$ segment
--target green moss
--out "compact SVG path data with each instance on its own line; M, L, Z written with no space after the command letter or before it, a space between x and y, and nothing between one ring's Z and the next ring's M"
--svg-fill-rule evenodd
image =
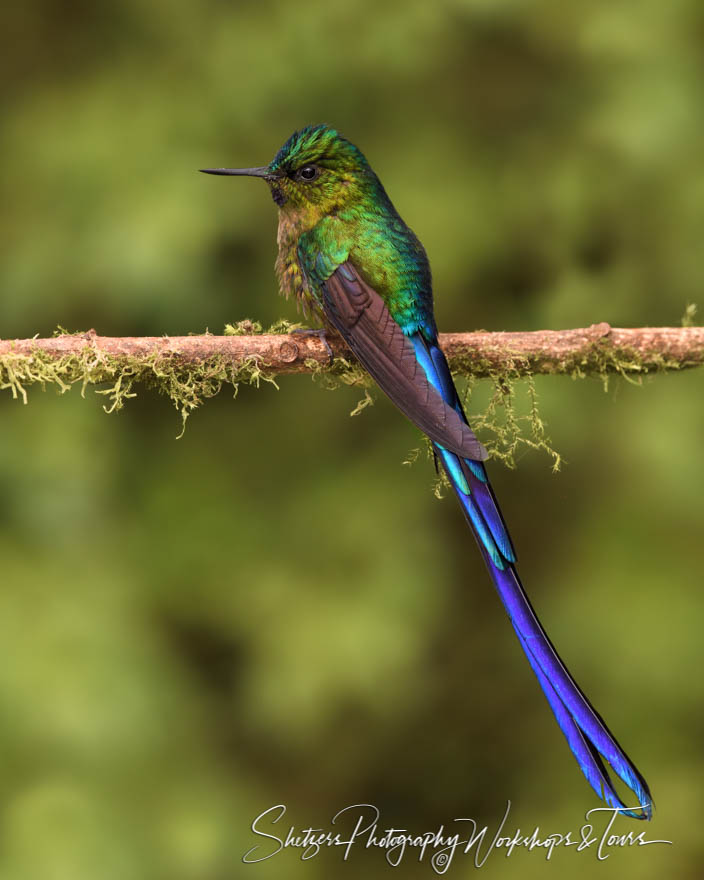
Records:
M330 365L322 364L314 359L306 359L305 364L311 373L313 381L318 382L325 390L335 390L342 385L361 387L364 389L364 395L349 414L353 416L359 415L366 407L374 403L374 398L369 390L377 387L369 375L357 363L337 356Z
M466 411L471 412L471 423L474 430L481 438L492 458L500 460L508 467L515 468L517 456L524 450L531 449L545 453L552 459L552 467L554 471L560 470L561 456L550 444L545 424L540 415L538 396L533 376L502 372L489 376L494 389L482 412L473 412L470 400L478 380L473 377L467 377L464 403Z
M610 377L616 374L631 384L641 385L644 375L684 369L696 365L693 363L680 361L651 351L646 357L636 350L629 347L612 347L606 339L595 343L586 355L565 360L564 369L558 369L549 372L568 373L573 379L596 375L601 381L605 391L608 390Z
M224 330L224 335L229 336L258 335L264 333L263 328L260 322L253 321L250 319L244 319L233 324L226 324Z
M540 415L539 402L534 380L535 374L564 375L576 380L594 376L601 381L605 392L609 390L610 377L617 376L632 384L640 385L645 375L672 370L678 370L694 365L653 353L644 356L631 347L614 347L606 338L595 341L587 350L555 362L513 354L509 349L501 353L502 363L500 368L486 358L465 354L453 357L450 362L456 380L465 379L467 383L464 403L471 416L471 423L494 459L498 459L511 468L515 468L517 455L526 448L540 451L551 457L553 470L559 470L562 456L551 446L544 422ZM471 411L469 399L480 378L493 383L493 392L482 412Z
M551 445L542 420L533 375L538 372L569 376L573 379L595 376L601 380L606 391L613 374L640 385L643 375L690 366L656 354L649 354L647 358L628 348L615 348L605 339L596 342L584 352L550 364L504 352L500 368L487 359L467 353L451 358L451 366L461 388L464 382L464 403L471 416L472 425L494 458L513 468L520 452L531 449L548 454L556 471L560 465L560 455ZM184 429L188 416L206 400L230 386L235 396L241 383L258 386L263 380L276 386L275 375L253 358L237 365L220 355L198 362L185 363L174 355L155 354L145 358L111 356L96 352L89 344L83 350L57 359L39 349L30 355L11 352L0 356L0 390L8 390L14 398L27 402L27 389L30 385L53 386L62 394L79 384L83 396L88 386L96 386L96 393L106 397L105 412L118 412L129 399L137 395L137 386L143 385L167 396L181 415ZM343 384L363 388L364 395L350 414L357 415L375 400L370 392L375 386L368 374L354 361L337 356L330 366L311 360L305 362L314 380L327 390L333 390ZM479 381L488 381L493 388L481 412L475 412L469 401ZM248 319L226 327L226 336L264 333L261 324ZM300 326L280 320L265 332L285 334ZM415 450L405 463L410 464L419 453ZM687 317L693 318L693 310L688 308ZM442 476L435 490L442 489Z
M253 358L235 366L228 359L218 356L188 364L172 356L155 354L146 358L116 357L99 353L88 346L79 353L67 355L57 359L39 349L31 355L12 353L0 355L0 390L9 390L13 397L27 403L27 386L38 383L44 391L51 384L62 394L79 384L83 397L88 386L97 386L96 393L106 397L105 413L118 412L129 399L136 396L137 385L143 385L167 396L180 413L184 430L187 417L205 400L218 394L224 386L230 386L235 396L241 383L258 386L262 380L277 386L273 376L266 373Z
M300 329L305 329L303 324L291 322L286 319L280 319L265 330L260 322L254 321L250 319L244 319L233 324L226 324L224 330L224 335L229 336L254 335L267 334L284 335Z

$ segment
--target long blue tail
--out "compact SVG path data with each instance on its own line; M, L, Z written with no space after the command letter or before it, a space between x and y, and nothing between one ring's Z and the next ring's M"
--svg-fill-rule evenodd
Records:
M650 819L652 815L652 799L646 782L571 676L542 627L523 588L515 568L515 551L482 462L461 458L434 443L434 448L456 494L479 546L495 585L524 651L574 755L582 771L595 792L608 804L634 818ZM417 357L432 385L464 416L445 357L437 345L425 341L418 333L411 337ZM605 765L604 759L637 798L639 807L627 808L617 793Z

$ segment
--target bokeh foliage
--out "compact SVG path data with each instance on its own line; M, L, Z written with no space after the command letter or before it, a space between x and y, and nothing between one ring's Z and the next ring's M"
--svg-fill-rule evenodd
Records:
M325 877L344 871L388 876L380 855L355 851L345 866L336 852L303 864L290 852L252 869L238 864L253 838L247 826L263 808L284 802L295 825L322 825L347 803L376 802L385 822L425 832L460 815L495 824L512 799L511 827L575 830L595 801L579 774L498 604L457 508L433 500L431 465L400 466L420 438L384 401L350 420L359 390L328 392L305 377L285 377L279 385L210 400L177 443L180 421L166 400L144 392L116 417L103 414L99 397L33 393L26 408L4 397L0 466L0 560L2 878L219 880L249 871L263 877ZM248 315L268 325L294 308L277 299L273 275L275 210L261 183L203 178L197 167L265 163L293 129L309 122L331 121L365 150L400 210L427 246L434 270L439 325L448 330L678 323L687 303L703 300L704 139L704 7L696 0L661 2L468 0L336 3L36 0L4 9L0 297L0 334L6 338L50 333L56 325L129 335L215 331ZM569 871L570 876L696 876L701 869L702 691L702 373L694 371L604 393L597 382L549 378L536 382L553 441L567 463L555 477L545 456L526 453L516 471L493 470L532 598L574 673L649 780L659 809L647 834L676 844L617 853L597 868L593 855L558 852L548 866L538 854L489 859L486 876ZM408 860L403 876L430 876L429 866ZM455 877L475 870L458 860Z

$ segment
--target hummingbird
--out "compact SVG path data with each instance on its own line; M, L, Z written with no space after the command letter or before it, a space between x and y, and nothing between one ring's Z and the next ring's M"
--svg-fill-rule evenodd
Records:
M436 461L445 471L522 648L578 764L593 790L611 807L632 818L651 819L652 801L647 783L570 674L544 630L523 587L516 568L516 554L484 464L489 455L469 425L439 340L434 316L431 271L424 247L400 216L363 153L333 127L323 124L308 126L292 134L269 164L261 167L200 169L207 174L258 177L267 183L279 214L276 270L282 294L295 297L304 311L338 334L386 395L430 440ZM633 793L639 805L623 804L607 765Z

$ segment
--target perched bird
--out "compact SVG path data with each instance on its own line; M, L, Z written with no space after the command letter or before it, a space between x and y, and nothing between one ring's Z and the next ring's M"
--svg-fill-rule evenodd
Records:
M277 272L283 294L294 294L307 314L309 310L340 334L356 357L397 407L428 436L452 486L523 649L575 757L590 785L609 805L634 818L649 819L652 814L651 796L646 782L573 679L548 638L529 601L517 573L515 552L483 463L488 454L470 429L437 337L429 263L423 246L398 214L381 183L361 151L328 125L315 125L294 133L267 166L241 169L202 169L210 174L260 177L266 181L279 211ZM638 804L624 804L615 789L605 761L632 791Z

